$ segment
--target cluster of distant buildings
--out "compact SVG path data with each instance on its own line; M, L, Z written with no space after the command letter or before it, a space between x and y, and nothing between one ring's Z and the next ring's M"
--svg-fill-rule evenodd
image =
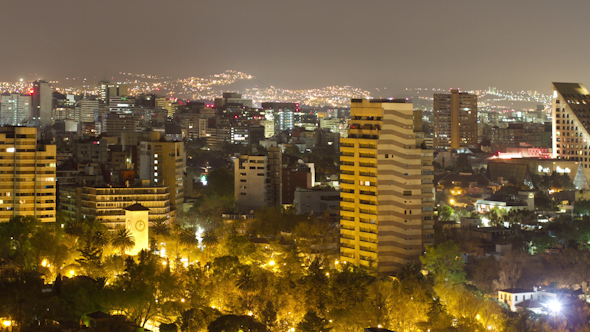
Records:
M315 109L295 103L264 103L258 108L240 94L227 93L212 101L188 101L152 95L130 96L126 84L103 81L97 96L78 96L55 93L47 82L37 81L27 93L4 93L0 102L0 152L6 162L4 200L0 200L0 221L18 214L35 215L45 221L53 221L58 208L71 218L95 218L114 228L125 224L125 208L137 203L150 209L149 221L174 219L176 211L188 207L193 194L193 178L187 175L185 142L199 140L209 149L219 149L229 144L261 146L260 152L234 156L235 202L240 216L248 215L265 206L293 205L300 214L339 214L341 231L341 260L367 265L375 263L380 272L388 273L417 258L425 246L433 243L434 210L441 193L452 198L451 205L472 206L475 211L485 212L496 207L533 209L529 192L510 197L497 197L492 194L508 182L531 188L534 175L567 174L578 189L588 188L588 140L590 120L590 93L582 84L554 83L550 114L541 105L529 115L519 115L521 120L481 117L476 95L454 89L447 93L434 93L432 112L416 110L407 99L352 99L350 108ZM284 150L292 146L302 153L319 146L340 151L340 171L318 180L315 165L301 161L294 165L284 165ZM463 174L444 175L442 170L457 168L468 161L474 171Z

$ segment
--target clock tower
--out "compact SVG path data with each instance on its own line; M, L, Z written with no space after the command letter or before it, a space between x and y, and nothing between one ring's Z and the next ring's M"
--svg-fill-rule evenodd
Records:
M126 252L126 254L133 255L137 255L142 249L149 249L149 237L148 235L149 221L148 217L149 213L149 209L138 203L132 205L125 208L125 227L131 234L134 238L135 242L135 246Z

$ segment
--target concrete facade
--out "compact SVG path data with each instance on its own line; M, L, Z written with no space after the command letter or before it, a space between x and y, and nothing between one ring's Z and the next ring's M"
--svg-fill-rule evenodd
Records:
M368 265L375 262L379 272L383 274L391 273L409 262L416 262L426 246L433 243L433 224L434 196L432 150L420 149L422 141L413 130L413 105L402 100L369 100L353 99L351 106L351 123L347 138L341 139L341 260L357 264Z

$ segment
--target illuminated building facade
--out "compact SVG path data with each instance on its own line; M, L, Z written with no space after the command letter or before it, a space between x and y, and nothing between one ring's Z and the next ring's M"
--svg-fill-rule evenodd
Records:
M56 204L56 145L42 145L37 143L37 128L31 127L0 127L0 174L5 175L0 178L0 222L5 222L15 216L33 216L44 222L55 222Z
M184 142L160 141L161 136L161 132L150 132L150 140L140 142L139 154L140 176L141 180L150 180L153 185L158 185L165 186L170 188L170 200L174 210L181 208L184 201L184 178L186 170L186 154L184 148Z
M1 95L0 112L0 123L3 125L20 125L24 123L28 120L31 115L31 96L12 93L5 93Z
M341 227L341 260L357 264L368 265L374 262L381 274L391 273L409 262L416 262L426 246L433 243L433 212L434 208L433 161L433 150L422 149L423 133L414 132L413 105L403 100L374 100L352 99L351 104L351 122L347 138L341 138L341 199L340 205Z
M43 127L52 124L52 110L53 106L52 101L52 92L50 84L45 81L41 80L33 82L33 91L31 103L32 105L32 112L31 116L34 124Z
M434 148L455 149L477 144L478 133L477 120L477 96L469 93L461 92L457 89L452 89L450 94L434 94L433 112L434 124Z
M588 161L590 132L590 93L583 84L577 83L552 83L552 106L553 154L553 158L579 162L584 172L585 178L590 179L590 162Z
M67 217L71 219L87 219L91 218L101 222L110 229L125 226L125 208L137 203L149 209L149 219L145 220L152 223L158 220L165 220L169 221L173 216L171 212L170 193L168 187L158 186L136 187L94 186L72 187L60 187L60 210L64 212Z

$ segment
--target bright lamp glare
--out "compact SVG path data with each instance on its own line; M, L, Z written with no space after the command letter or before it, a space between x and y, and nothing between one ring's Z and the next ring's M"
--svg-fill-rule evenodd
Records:
M554 300L550 300L547 304L547 307L549 311L555 314L561 312L562 308L562 306L560 302L556 299L552 299Z

